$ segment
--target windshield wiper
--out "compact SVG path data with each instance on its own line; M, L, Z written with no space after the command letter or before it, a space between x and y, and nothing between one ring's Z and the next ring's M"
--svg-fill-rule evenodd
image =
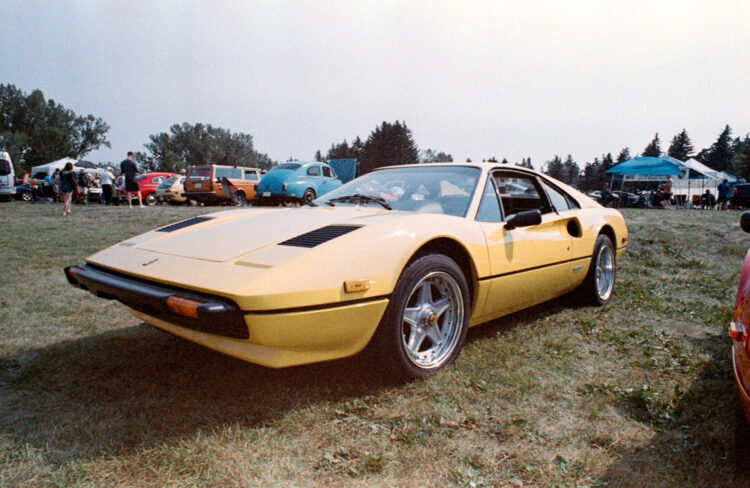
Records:
M332 202L345 202L368 203L372 202L376 203L380 205L384 208L388 210L392 210L391 206L387 204L383 198L370 196L361 194L353 194L330 199L327 203L332 206L334 206Z

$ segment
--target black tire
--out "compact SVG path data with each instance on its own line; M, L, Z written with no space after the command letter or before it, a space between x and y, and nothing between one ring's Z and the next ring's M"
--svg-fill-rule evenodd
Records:
M595 243L589 268L586 277L584 281L577 291L578 298L582 303L600 306L608 304L611 299L614 290L616 274L616 256L613 244L608 236L600 234L597 238Z
M21 200L26 201L24 202L29 202L33 200L33 193L29 191L25 191L21 193Z
M247 204L245 193L239 190L238 190L233 193L231 200L232 201L232 205L237 206L243 206Z
M401 379L423 378L435 374L455 361L466 338L470 312L470 298L467 280L459 267L453 260L442 254L428 254L410 263L401 274L385 312L370 344L370 348L379 366L392 376Z
M157 199L154 193L150 193L146 196L144 204L145 202L147 205L152 206L156 204L157 203Z
M308 204L316 198L316 194L314 190L310 188L307 188L304 193L301 201L301 205L306 205Z

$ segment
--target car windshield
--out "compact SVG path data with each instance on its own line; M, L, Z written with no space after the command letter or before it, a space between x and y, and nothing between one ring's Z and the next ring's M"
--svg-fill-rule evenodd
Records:
M337 205L355 205L376 204L382 206L382 201L394 210L442 214L458 216L465 216L481 172L479 168L458 166L437 166L425 165L380 170L369 173L346 184L316 200L317 204Z
M301 167L301 164L295 163L283 163L278 165L271 169L271 171L278 170L295 170Z
M159 185L157 189L168 189L177 179L177 177L169 177L171 178L167 178L164 182Z
M199 166L197 167L190 168L188 176L188 180L205 180L211 178L211 166Z

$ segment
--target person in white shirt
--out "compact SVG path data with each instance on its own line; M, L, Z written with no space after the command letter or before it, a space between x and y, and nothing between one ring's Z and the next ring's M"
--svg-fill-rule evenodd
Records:
M113 187L114 180L115 178L111 168L107 167L101 175L100 180L102 191L101 200L102 204L109 205L112 203Z

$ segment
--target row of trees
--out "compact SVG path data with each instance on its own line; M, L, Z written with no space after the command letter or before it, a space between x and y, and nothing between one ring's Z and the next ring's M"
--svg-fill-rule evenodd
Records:
M110 127L103 120L92 115L80 116L52 100L47 100L39 89L25 94L13 85L0 85L0 145L9 152L20 173L34 166L65 157L81 158L102 146L111 147L106 135ZM188 166L212 163L249 165L267 169L276 164L268 156L255 150L253 136L201 123L172 125L167 132L152 135L136 157L144 169L176 172ZM350 145L346 140L332 145L324 156L319 149L315 155L316 160L356 158L362 174L384 165L454 161L451 154L431 149L419 150L406 123L398 120L391 123L384 121L373 129L365 141L357 135ZM685 129L673 137L666 154L683 161L693 157L714 169L728 172L750 180L750 134L732 139L732 129L727 124L712 145L695 153L691 139ZM542 165L542 170L549 175L587 191L599 188L608 180L607 171L614 165L632 158L627 146L615 157L607 153L580 167L570 154L564 159L557 155ZM660 156L664 154L658 132L640 156ZM524 158L515 165L532 168L531 158ZM498 162L494 155L486 161Z
M743 138L737 137L733 139L731 127L727 124L712 145L696 153L689 135L685 129L673 137L666 153L662 151L660 138L658 132L639 156L657 157L667 155L682 161L694 158L715 170L728 172L750 181L750 134L746 134ZM586 162L582 170L569 154L564 161L557 155L550 161L545 162L542 169L546 174L586 191L599 189L611 178L605 173L614 165L632 158L628 147L622 149L615 159L610 153L594 158L594 162Z
M169 131L149 136L150 142L143 145L148 152L136 152L136 158L142 169L149 171L159 170L169 172L178 172L188 166L211 164L218 164L252 166L268 170L274 163L268 156L255 150L252 136L244 133L233 133L229 130L202 123L194 124L184 123L171 126Z
M10 155L19 172L26 172L32 167L65 157L81 158L102 146L112 147L105 136L110 127L103 120L92 115L80 116L51 99L47 100L41 90L35 90L27 94L11 84L0 84L0 144Z

